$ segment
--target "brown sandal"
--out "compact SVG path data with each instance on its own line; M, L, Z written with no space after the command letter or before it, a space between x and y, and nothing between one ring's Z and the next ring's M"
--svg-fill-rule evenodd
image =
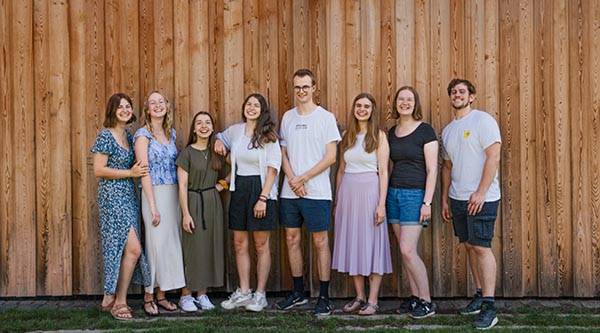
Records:
M115 303L116 299L116 297L107 305L102 305L101 303L100 310L103 312L110 312L112 309Z
M367 303L366 304L363 308L362 306L361 310L357 313L360 315L368 316L376 314L379 310L379 306L377 304Z
M153 298L152 300L146 301L144 301L142 307L147 316L158 316L160 313L157 306L157 305ZM153 310L156 310L156 313L151 312L147 310L146 305L149 305L147 304L151 304Z
M157 299L156 302L158 305L159 306L167 311L173 312L173 311L177 310L177 305L169 301L165 298L161 299ZM168 305L172 307L173 308L170 308L160 303L166 301Z
M118 304L120 305L115 305L111 310L110 312L113 318L117 320L124 321L129 321L133 319L132 312L131 314L131 309L125 304Z
M345 305L342 310L346 313L350 313L358 310L364 307L366 303L365 302L365 301L357 297L356 298Z

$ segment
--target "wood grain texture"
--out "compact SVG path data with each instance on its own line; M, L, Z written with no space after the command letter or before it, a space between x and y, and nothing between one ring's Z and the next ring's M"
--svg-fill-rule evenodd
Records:
M573 0L435 0L265 0L175 0L16 1L0 0L0 296L96 294L102 293L102 264L98 231L97 186L89 150L103 126L105 102L112 93L122 91L132 96L136 113L140 113L145 95L159 89L173 104L178 148L184 146L192 115L203 109L215 114L218 131L240 120L240 106L247 93L260 92L267 98L273 118L279 122L285 112L294 106L292 75L298 68L310 68L317 76L316 101L335 114L342 129L346 126L353 98L362 90L374 94L383 117L381 125L388 128L395 123L389 116L395 92L402 84L415 86L420 95L425 118L439 134L452 119L452 111L446 91L447 84L455 75L473 81L478 91L475 106L491 114L501 126L503 142L500 176L503 195L492 247L498 263L496 295L510 297L594 297L600 295L600 165L600 48L600 5L595 1ZM458 244L451 224L441 223L439 205L434 205L432 226L421 235L419 251L426 264L434 297L465 297L474 291L463 246ZM272 233L271 245L273 262L267 290L290 290L292 285L283 229ZM404 296L409 293L394 235L390 232L395 273L384 278L382 296ZM306 288L315 296L319 288L315 254L309 233L302 232ZM354 295L350 277L333 272L330 294L342 297ZM232 291L238 279L230 236L226 239L229 285L215 290ZM439 202L439 185L434 201Z

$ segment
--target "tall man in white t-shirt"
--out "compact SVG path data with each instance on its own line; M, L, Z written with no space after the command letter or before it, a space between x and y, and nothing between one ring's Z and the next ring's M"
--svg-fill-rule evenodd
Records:
M331 252L329 244L328 232L330 223L332 193L329 175L331 165L335 163L337 144L341 139L334 115L313 102L313 97L316 87L314 74L309 69L299 69L293 75L294 94L297 106L284 114L280 128L282 159L282 168L285 174L280 203L280 223L285 228L290 267L294 283L294 291L285 299L275 304L278 309L287 309L309 302L304 293L303 268L303 258L301 248L301 229L303 222L311 234L317 253L318 272L320 283L320 295L314 311L315 316L325 316L331 314L332 306L329 300L328 290L331 271Z
M443 148L442 153L443 162L442 169L442 217L445 222L453 221L454 231L460 242L464 244L477 291L472 300L465 308L458 310L462 314L479 314L473 325L478 329L487 329L492 327L498 322L494 302L494 294L496 279L496 262L491 246L500 197L500 188L498 180L498 168L501 151L501 139L499 127L495 119L485 112L470 108L475 99L476 89L470 81L462 79L453 79L447 89L454 111L454 119L444 129L442 133Z

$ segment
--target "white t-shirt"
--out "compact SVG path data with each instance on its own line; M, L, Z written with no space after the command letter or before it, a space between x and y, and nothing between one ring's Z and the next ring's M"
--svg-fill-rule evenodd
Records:
M237 158L236 162L237 168L237 174L241 176L249 176L260 175L259 156L258 149L249 149L250 145L251 138L243 134L238 148L237 146Z
M344 160L346 164L344 172L347 173L353 173L378 172L378 163L376 154L377 150L376 149L370 153L366 153L364 145L365 134L357 134L356 141L355 145L344 152Z
M477 190L481 179L486 158L485 149L497 142L502 142L498 124L492 116L485 112L477 110L473 110L462 119L455 119L446 126L442 133L442 159L452 161L451 181L449 192L449 197L456 200L467 201L471 195ZM487 192L485 202L498 201L501 196L498 178L498 170Z
M309 115L300 115L295 108L287 111L283 116L280 129L281 145L287 148L287 155L292 169L295 175L300 175L308 171L325 157L327 143L340 141L341 139L334 115L323 108L319 106ZM329 175L331 168L327 168L321 173L306 182L305 187L307 195L303 198L321 200L332 200L332 193ZM287 176L285 176L280 197L292 199L298 198L289 186Z

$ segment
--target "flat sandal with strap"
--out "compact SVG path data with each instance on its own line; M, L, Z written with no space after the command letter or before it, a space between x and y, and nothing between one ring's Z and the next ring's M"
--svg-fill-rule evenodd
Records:
M365 301L357 297L356 298L349 302L343 307L342 311L346 313L350 313L358 310L365 306Z

